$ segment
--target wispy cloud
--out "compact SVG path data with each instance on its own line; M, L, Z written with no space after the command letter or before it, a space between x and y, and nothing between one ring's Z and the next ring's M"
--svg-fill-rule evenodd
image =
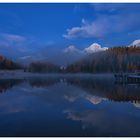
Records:
M0 41L0 48L8 48L9 47L9 43L4 41Z
M101 3L96 3L92 4L89 4L93 7L94 11L99 12L103 13L101 12L106 12L106 14L112 14L116 13L117 14L121 12L122 13L129 13L127 14L135 12L138 10L139 12L140 8L139 5L136 3L130 3L132 4L128 3L103 3L105 4Z
M23 60L31 58L31 56L27 55L29 56L25 56L18 58Z
M105 19L107 18L101 18L103 19L99 19L93 22L83 22L84 20L82 19L82 25L78 27L72 27L71 29L67 29L67 34L65 34L62 36L68 39L79 37L87 38L92 37L99 37L103 36L105 32L104 32L107 28L108 24L108 20ZM102 25L103 21L106 26L106 27L105 29L103 25Z
M26 40L27 39L23 36L14 34L2 33L0 35L4 40L11 42L22 42Z
M107 36L113 34L113 35L123 33L133 32L139 29L140 29L139 25L140 23L140 18L137 17L140 17L140 13L136 11L140 10L140 7L135 5L136 6L131 5L119 4L93 4L93 11L95 11L95 14L93 19L89 21L87 20L81 20L81 25L72 27L67 29L65 34L62 36L67 39L78 38L102 38Z

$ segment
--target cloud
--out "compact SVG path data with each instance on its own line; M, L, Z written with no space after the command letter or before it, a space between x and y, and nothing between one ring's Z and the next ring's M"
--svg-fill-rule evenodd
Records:
M126 4L121 3L119 3L115 4L117 3L113 4L114 3L109 4L105 3L106 4L95 3L93 4L91 4L91 5L96 12L109 12L107 14L114 12L117 10L122 10L123 9L124 11L124 5L125 7L125 8L129 6L127 5L126 7Z
M25 56L18 58L23 60L31 58L31 56L27 55L29 56Z
M108 25L108 19L107 21L104 17L104 19L99 19L95 21L90 23L84 21L86 20L82 19L82 25L79 27L72 27L71 29L67 29L67 34L64 34L63 37L67 39L69 39L79 37L87 38L91 37L95 37L99 38L97 37L102 37L104 34L105 33L104 30L105 29L103 25L101 24L104 23L104 25Z
M109 14L120 13L120 12L123 13L121 12L125 13L132 12L130 13L137 11L138 10L139 12L140 8L139 5L135 3L130 3L132 4L126 3L108 3L110 4L106 3L103 4L99 3L95 3L93 4L89 4L93 7L94 11L98 12L102 12L100 13L105 12L108 14L111 13Z
M3 33L1 34L0 35L1 36L2 36L4 40L11 42L22 42L26 40L26 38L20 35L12 34Z
M135 6L128 5L125 7L125 5L121 4L120 5L116 4L117 5L108 4L106 7L102 4L97 4L93 6L95 8L93 8L95 12L94 19L91 20L91 21L83 19L81 21L81 25L72 27L67 29L65 34L62 36L67 39L80 38L103 38L113 34L114 35L125 33L132 32L136 31L140 29L139 25L140 23L140 14L139 12L137 12L140 8L138 7L137 6L135 11ZM112 10L111 14L108 12L108 8L111 12ZM124 6L125 8L126 10L124 10Z
M1 55L4 55L5 57L9 57L13 59L14 61L25 60L24 56L22 59L22 56L32 55L34 50L31 48L34 44L35 47L36 44L35 43L33 44L31 39L27 37L16 34L0 33L0 43Z
M24 36L23 36L15 34L1 33L0 34L0 46L4 45L5 47L8 46L6 47L11 47L11 46L16 48L17 47L22 46L26 46L24 45L28 43L31 41L27 40L28 39Z
M0 41L0 47L1 49L5 48L9 48L9 43L4 41Z

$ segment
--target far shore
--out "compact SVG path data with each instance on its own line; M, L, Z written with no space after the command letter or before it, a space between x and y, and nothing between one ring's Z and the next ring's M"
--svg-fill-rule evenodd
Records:
M95 73L97 74L93 73L39 73L25 72L22 70L0 70L0 79L17 79L37 77L38 78L57 77L68 77L66 76L73 77L91 77L106 78L114 78L114 74L112 73Z

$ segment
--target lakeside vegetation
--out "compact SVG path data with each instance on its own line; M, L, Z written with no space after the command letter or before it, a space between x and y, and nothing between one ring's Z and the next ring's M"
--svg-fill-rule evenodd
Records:
M25 67L20 64L14 62L2 56L0 56L0 70L9 70L24 69L24 71L36 73L36 72L41 73L92 73L111 72L132 72L139 71L140 69L140 47L133 46L133 47L118 46L118 47L109 48L108 50L99 52L93 53L86 57L74 63L67 66L68 67L63 67L47 62L32 62L27 66Z

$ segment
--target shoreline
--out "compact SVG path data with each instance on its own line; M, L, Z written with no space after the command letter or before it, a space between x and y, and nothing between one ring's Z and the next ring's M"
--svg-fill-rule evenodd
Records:
M45 78L50 77L91 77L106 78L112 78L114 77L114 73L95 73L97 74L93 73L37 73L25 72L20 70L16 70L12 71L11 71L4 70L0 71L0 79L16 79L31 78L43 78L47 77Z

